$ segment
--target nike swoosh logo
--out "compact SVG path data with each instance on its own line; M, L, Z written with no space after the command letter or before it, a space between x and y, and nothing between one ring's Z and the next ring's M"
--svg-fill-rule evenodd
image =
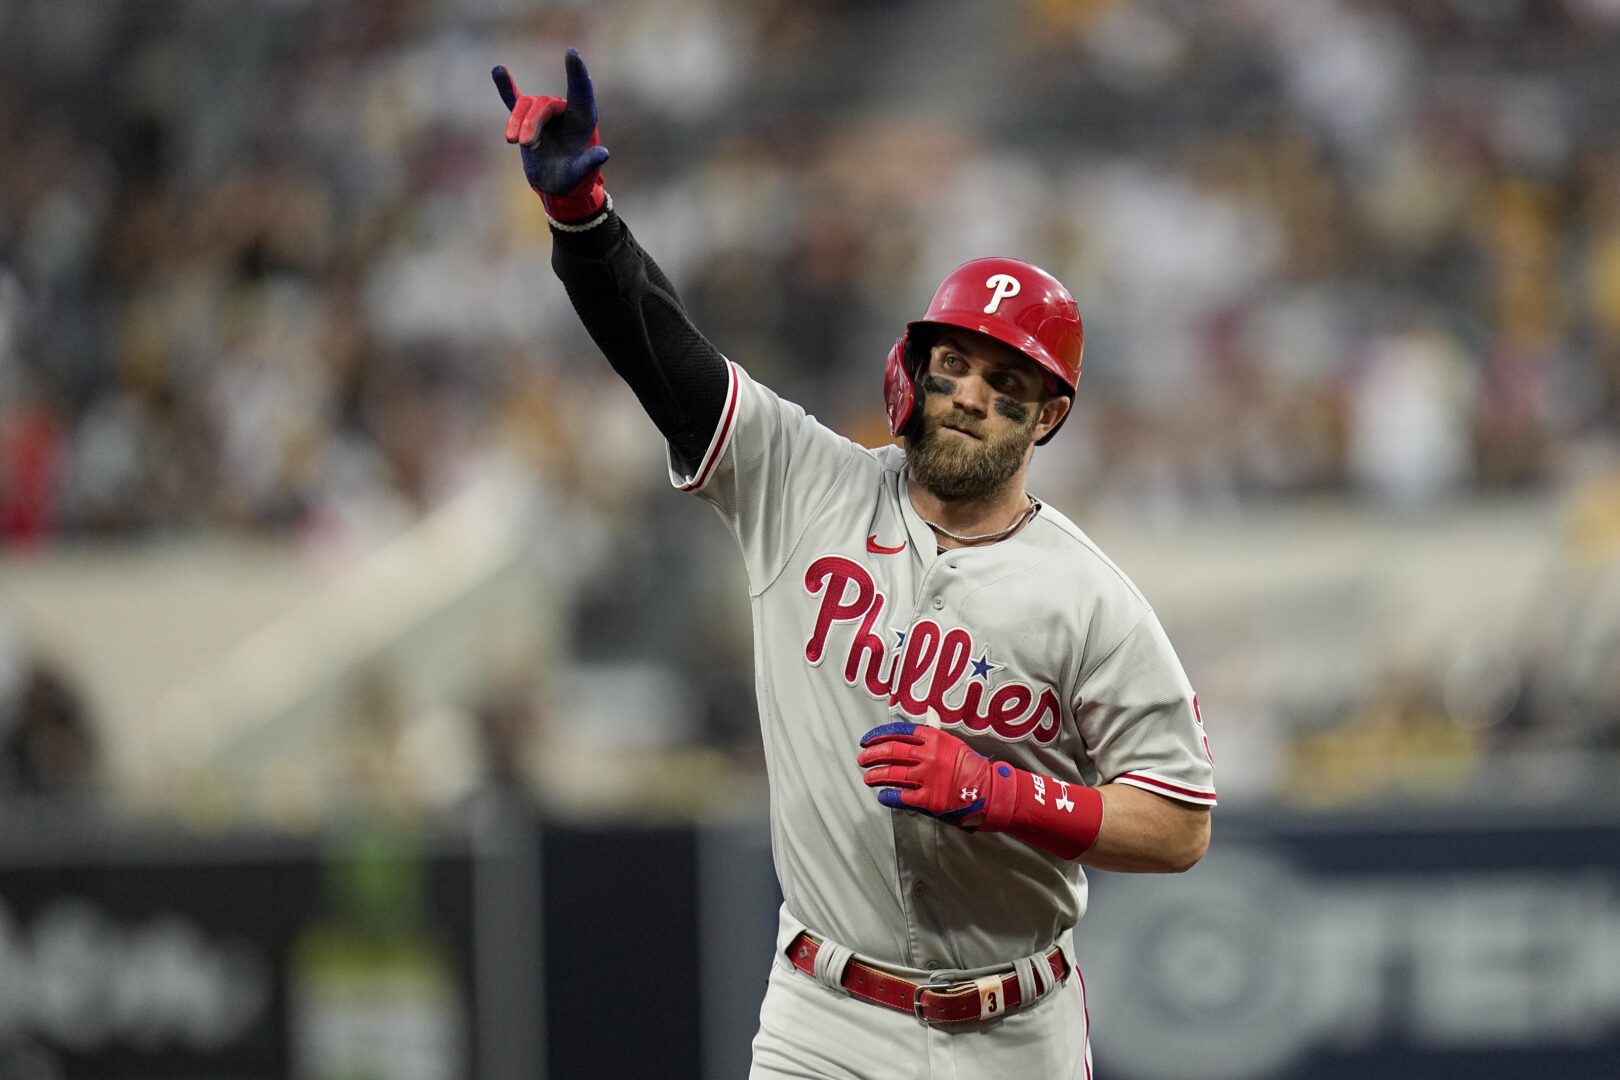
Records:
M875 533L868 537L866 546L869 552L880 554L897 554L906 550L908 544L904 542L894 547L889 547L879 544Z

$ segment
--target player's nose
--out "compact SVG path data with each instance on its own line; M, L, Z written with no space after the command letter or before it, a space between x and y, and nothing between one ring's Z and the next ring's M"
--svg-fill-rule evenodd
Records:
M971 374L955 380L952 401L956 407L979 417L987 416L992 398L991 389L985 381L976 374Z

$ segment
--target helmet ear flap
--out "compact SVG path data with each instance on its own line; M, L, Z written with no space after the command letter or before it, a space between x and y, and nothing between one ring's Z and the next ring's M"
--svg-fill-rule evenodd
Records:
M916 387L909 356L910 346L910 333L900 335L891 349L886 360L884 396L891 435L898 437L905 432L916 411Z

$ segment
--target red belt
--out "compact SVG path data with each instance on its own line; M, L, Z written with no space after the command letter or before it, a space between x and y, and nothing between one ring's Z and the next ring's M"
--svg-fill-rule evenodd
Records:
M1029 1004L1023 1001L1016 972L949 984L919 982L888 973L852 958L846 965L839 982L843 989L863 1000L914 1015L931 1024L951 1024L995 1018ZM813 978L821 940L802 930L791 942L787 952L794 967ZM1037 993L1036 999L1063 982L1068 973L1068 964L1059 947L1055 946L1045 956L1050 976L1045 989Z

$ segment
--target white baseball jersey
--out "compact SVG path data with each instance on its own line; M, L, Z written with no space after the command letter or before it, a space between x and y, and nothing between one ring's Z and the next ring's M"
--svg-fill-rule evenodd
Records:
M862 734L897 718L943 725L985 755L1060 780L1045 793L1063 807L1068 780L1092 786L1119 781L1198 806L1215 804L1211 759L1191 687L1150 605L1119 569L1070 521L1047 506L1019 533L992 545L938 552L934 535L907 498L901 448L865 449L830 430L732 365L727 405L706 454L690 473L671 462L672 482L707 499L726 521L742 550L751 590L757 689L769 778L774 861L788 913L806 927L873 959L915 969L979 968L1034 954L1048 947L1085 912L1086 884L1080 866L1002 834L974 834L921 814L881 807L855 761Z

